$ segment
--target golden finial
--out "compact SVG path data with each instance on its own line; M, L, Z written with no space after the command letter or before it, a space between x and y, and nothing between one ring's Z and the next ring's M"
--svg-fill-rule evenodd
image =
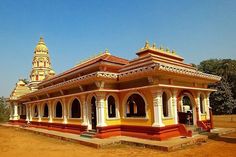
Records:
M174 48L172 51L172 54L176 54L176 52Z
M156 44L154 42L152 48L155 49L156 49Z
M164 49L163 44L162 46L161 44L159 49L163 51L164 51Z
M167 46L166 51L166 52L170 52L169 48Z
M105 53L109 54L109 51L106 47L105 52Z
M147 49L149 48L149 42L147 41L146 40L144 48Z
M41 36L40 35L40 39L38 44L46 44L44 42L44 38Z

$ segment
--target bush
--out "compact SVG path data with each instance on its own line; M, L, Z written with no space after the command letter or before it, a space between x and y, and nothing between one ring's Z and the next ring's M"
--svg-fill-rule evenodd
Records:
M0 122L4 122L9 120L10 110L9 112L9 107L6 102L6 99L4 97L0 97Z

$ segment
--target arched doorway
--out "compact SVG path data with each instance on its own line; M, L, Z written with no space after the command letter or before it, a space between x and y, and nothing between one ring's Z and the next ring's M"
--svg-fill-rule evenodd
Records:
M96 98L93 96L91 100L91 120L92 130L96 130L97 121L96 106Z
M178 99L178 109L177 107L178 113L178 117L179 123L189 125L195 125L197 124L196 107L193 95L188 91L184 91L180 93Z

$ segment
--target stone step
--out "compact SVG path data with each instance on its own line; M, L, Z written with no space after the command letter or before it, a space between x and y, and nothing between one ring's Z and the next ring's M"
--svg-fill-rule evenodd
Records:
M81 134L80 136L83 137L90 138L94 138L95 137L97 133L96 130L91 130L87 131Z
M84 133L79 136L81 137L90 138L94 138L95 136L96 135L86 134Z

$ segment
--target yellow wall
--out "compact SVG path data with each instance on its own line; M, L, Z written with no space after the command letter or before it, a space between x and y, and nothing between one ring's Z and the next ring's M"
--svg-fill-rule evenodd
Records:
M33 116L32 121L38 121L38 118L34 117Z
M201 120L206 120L207 118L206 119L206 114L202 115L201 116Z
M82 119L71 119L71 118L67 120L68 124L74 124L81 125L82 123Z
M42 122L48 122L49 120L49 118L43 117L41 119Z
M174 118L170 118L166 119L161 119L163 120L163 124L166 125L173 125L174 123Z
M53 123L62 123L63 121L63 119L61 118L53 118Z

